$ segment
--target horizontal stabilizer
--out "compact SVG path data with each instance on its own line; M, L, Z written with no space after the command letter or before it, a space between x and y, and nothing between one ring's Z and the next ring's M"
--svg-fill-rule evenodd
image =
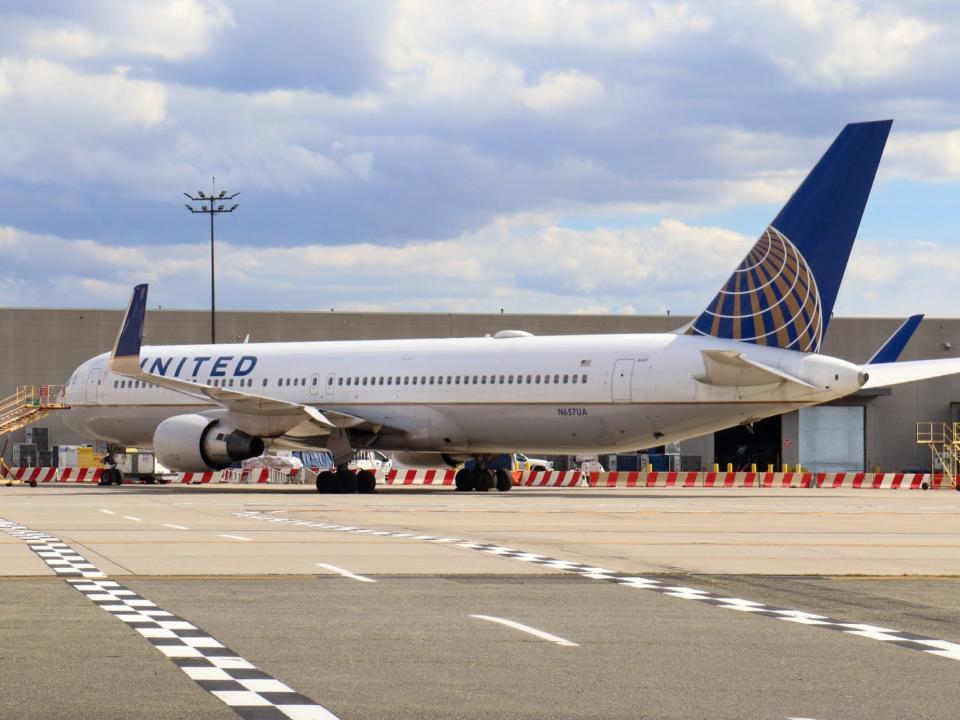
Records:
M720 386L752 386L783 382L788 382L812 389L816 387L803 380L777 369L750 359L742 353L731 350L701 350L705 369L705 375L697 379L703 383Z
M925 315L919 314L908 318L900 326L874 354L867 362L867 364L892 363L896 362Z
M867 382L863 385L863 389L885 387L960 373L960 358L945 358L926 360L862 365L864 371L868 376Z

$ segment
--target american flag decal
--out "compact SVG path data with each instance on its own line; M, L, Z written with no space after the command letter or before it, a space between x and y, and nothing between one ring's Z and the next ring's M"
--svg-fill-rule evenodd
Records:
M823 325L822 308L816 281L807 262L790 240L775 228L770 225L707 308L691 325L687 333L737 340L768 346L793 349L808 352L818 352L822 339Z
M591 365L591 360L589 359L585 359L580 361L580 367L590 367Z

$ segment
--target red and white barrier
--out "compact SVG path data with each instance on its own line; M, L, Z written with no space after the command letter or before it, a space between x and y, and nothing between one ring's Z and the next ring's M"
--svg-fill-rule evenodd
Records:
M581 483L581 472L576 471L544 471L524 472L520 474L519 481L514 484L527 487L578 487Z
M43 483L56 482L58 478L57 468L47 467L14 467L9 469L15 479L27 483Z
M208 472L188 472L178 473L178 478L176 482L183 484L205 484L213 482L223 482L222 473L220 472L206 471Z
M384 480L387 485L417 485L440 486L453 486L456 471L452 469L391 469Z
M925 483L930 489L943 486L943 476L938 474L910 473L821 473L799 472L795 473L721 472L612 472L607 473L591 473L588 478L588 486L598 488L633 487L695 487L718 488L843 488L866 489L922 489Z
M71 482L82 483L86 482L93 483L99 483L103 470L102 468L68 468L60 468L59 482Z

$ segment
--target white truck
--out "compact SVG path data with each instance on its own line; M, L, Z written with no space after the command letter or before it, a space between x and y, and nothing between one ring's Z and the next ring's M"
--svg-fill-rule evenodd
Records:
M101 475L100 485L120 484L125 480L138 481L150 484L158 483L167 484L175 474L158 462L152 452L133 450L129 449L125 452L118 452L113 454L115 465L106 467Z

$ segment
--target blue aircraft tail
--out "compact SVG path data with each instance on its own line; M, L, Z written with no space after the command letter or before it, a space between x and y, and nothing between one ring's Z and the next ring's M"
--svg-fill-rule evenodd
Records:
M870 364L891 363L896 362L924 317L923 313L911 316L905 320L874 354L866 363Z
M685 332L816 353L821 345L892 122L886 120L847 125L842 131L705 310L691 324Z

